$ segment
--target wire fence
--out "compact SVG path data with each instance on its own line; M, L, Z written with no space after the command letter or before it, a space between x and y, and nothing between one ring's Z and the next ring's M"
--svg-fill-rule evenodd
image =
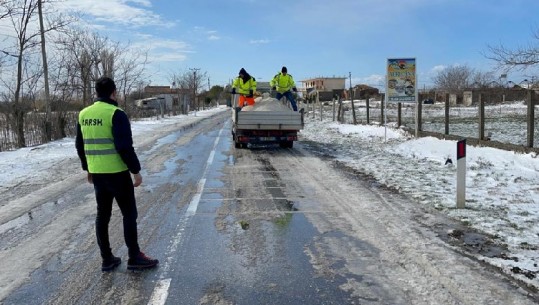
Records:
M21 145L14 121L14 118L4 113L0 113L0 152L18 149L23 146L30 147L44 144L48 142L66 137L75 137L77 131L78 111L63 112L52 112L50 120L51 128L51 139L47 139L45 124L46 118L44 112L29 112L25 114L23 127L24 141L24 145ZM165 115L172 115L168 112L164 114L156 109L141 110L134 107L126 112L132 120L136 120L140 118L147 118L156 117L157 120Z
M353 104L349 101L316 102L300 105L306 109L307 114L321 119L332 120L350 124L388 125L405 129L415 134L419 125L419 134L436 136L442 138L466 138L488 146L485 142L505 144L519 146L523 148L539 148L539 127L535 122L539 117L539 113L534 111L536 106L529 108L537 103L534 93L529 95L531 100L514 101L502 103L493 103L486 101L487 107L483 103L467 107L460 105L449 106L443 103L427 104L421 104L409 103L405 104L389 103L385 105L382 101L355 100ZM77 110L70 112L53 112L50 120L52 140L45 137L45 113L31 112L25 114L24 123L24 132L25 146L34 146L43 144L56 139L75 136L78 116ZM18 136L11 118L4 113L0 113L0 151L14 150L20 147ZM165 113L156 109L143 110L135 108L125 110L132 120L153 117L158 118L174 114L169 112ZM418 105L420 109L420 124L417 123ZM482 121L480 114L482 110L484 114Z
M483 102L476 103L471 106L453 105L446 103L423 104L411 103L390 103L386 105L380 100L365 100L343 101L335 100L328 102L316 102L302 105L307 111L307 115L325 120L332 120L349 124L387 125L405 129L411 133L421 136L435 136L441 138L466 138L483 145L511 149L516 149L512 146L521 146L525 151L527 147L533 150L539 150L539 124L534 124L539 118L539 114L535 110L537 102L535 92L531 91L525 100L501 102L488 100L488 95L482 96ZM420 114L418 122L418 106ZM502 147L505 143L508 147Z
M33 112L25 114L24 126L23 126L25 146L35 146L47 142L45 134L45 113ZM51 123L51 128L52 140L62 138L66 136L74 136L76 133L76 125L78 113L72 112L65 112L63 113L52 113L50 121ZM0 151L4 151L17 149L19 145L19 136L12 118L3 113L0 113Z

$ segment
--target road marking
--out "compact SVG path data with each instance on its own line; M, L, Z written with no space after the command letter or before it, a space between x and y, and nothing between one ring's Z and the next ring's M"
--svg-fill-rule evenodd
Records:
M201 196L202 192L203 192L206 181L206 180L207 179L203 178L198 182L197 191L194 195L187 209L186 214L190 215L194 215L196 213Z
M219 142L219 140L223 131L224 125L215 140L214 144L207 161L204 169L202 177L198 183L197 187L197 191L194 195L187 209L186 214L190 216L195 214L197 210L204 188L206 181L206 177L209 166L213 163L216 148Z
M216 139L205 166L202 176L197 185L197 190L192 199L185 213L181 218L176 227L176 234L173 238L171 244L167 250L167 258L162 269L164 275L168 272L173 258L171 254L172 253L176 252L182 238L183 232L185 231L186 225L192 215L196 213L205 185L207 172L209 167L213 162L215 155L215 151L224 128L224 125L216 138ZM171 281L171 278L166 278L158 281L149 301L147 305L162 305L166 302Z
M171 281L171 279L164 279L159 281L158 281L149 301L148 305L158 305L165 304L166 300L168 296L168 291Z

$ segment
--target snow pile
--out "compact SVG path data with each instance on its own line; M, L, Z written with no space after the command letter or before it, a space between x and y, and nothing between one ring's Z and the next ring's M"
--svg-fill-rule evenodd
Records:
M246 106L242 108L242 111L292 111L288 106L288 102L285 104L275 98L270 97L268 93L263 93L262 97L257 97L255 100L255 104L251 106Z

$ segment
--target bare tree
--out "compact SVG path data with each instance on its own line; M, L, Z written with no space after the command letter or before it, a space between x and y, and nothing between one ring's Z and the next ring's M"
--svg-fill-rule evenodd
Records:
M522 71L532 67L535 67L539 65L539 28L533 35L536 45L530 44L526 46L522 46L515 49L509 49L502 44L495 46L488 45L488 53L483 56L496 62L498 68L508 71L514 69Z
M24 132L24 117L27 110L24 104L21 100L22 91L24 83L29 81L31 78L24 79L24 71L29 63L33 63L30 59L36 55L32 52L41 42L39 38L42 33L53 31L65 26L67 20L62 20L61 18L49 20L47 28L42 31L35 27L38 7L40 0L15 0L11 1L0 1L0 11L5 12L10 12L5 16L11 21L15 35L15 39L13 51L4 51L16 59L16 73L13 94L13 111L16 126L15 131L17 135L17 147L26 147Z
M503 86L504 84L497 82L493 72L482 72L478 71L473 73L471 80L471 87L476 88L484 88L491 87L492 84L496 84L498 86Z
M52 139L58 139L68 136L66 129L68 121L69 110L79 109L79 105L74 102L78 100L80 79L79 70L77 65L73 58L66 51L61 49L52 51L50 71L52 76L50 80L50 86L51 90L50 103L54 121L52 132Z
M180 107L180 114L187 114L188 110L188 102L186 98L186 92L192 92L192 90L189 90L189 83L187 73L192 74L189 72L177 72L179 73L174 73L169 76L170 81L173 85L173 86L176 91L178 100Z
M118 43L110 42L108 38L84 29L72 29L71 31L57 40L60 50L63 51L69 64L76 66L79 72L79 82L77 86L82 95L82 105L85 106L89 103L92 95L92 82L101 76L106 75L112 77L114 76L114 63L115 59L121 52Z
M115 66L115 80L119 87L120 92L122 92L123 106L124 110L128 111L127 98L132 90L136 89L139 83L143 81L145 69L148 62L148 51L137 50L133 50L126 46L123 52L121 52Z
M24 0L20 1L0 2L0 6L5 7L5 5L13 5L6 10L11 12L8 17L11 21L16 35L16 42L15 51L10 54L16 59L16 71L15 88L13 96L13 107L12 109L14 116L15 131L17 135L17 147L26 147L24 132L24 116L27 110L21 103L21 91L23 84L23 73L25 58L29 50L36 46L40 42L35 38L39 35L39 31L33 32L29 25L35 17L35 12L37 8L37 2L30 0Z
M474 74L474 70L468 66L464 65L465 66L452 66L448 67L441 71L434 77L433 81L437 86L439 88L445 90L449 92L457 92L466 88L469 88L471 83L470 83Z
M4 19L10 16L12 13L14 5L12 4L13 0L5 0L4 3L0 4L0 20ZM8 56L13 56L7 50L1 49L0 50L0 68L2 65L2 61L3 57Z
M9 17L12 13L14 6L14 0L4 0L2 4L0 6L0 19L3 19Z
M199 91L208 78L207 76L207 72L200 72L199 69L190 68L189 71L181 72L177 74L173 74L171 77L172 82L176 84L179 90L184 92L186 91L191 92L190 109L197 109L198 111L199 106L197 102L197 99ZM186 109L182 109L182 113L185 113Z
M50 97L49 87L48 70L48 65L46 52L45 29L43 18L43 9L42 0L38 0L38 10L40 30L41 46L42 60L44 81L45 95L46 112L45 119L45 129L44 136L47 142L51 140L51 124L50 120L51 116Z
M65 59L69 59L67 64L76 66L78 71L78 91L82 93L83 106L87 105L92 95L92 83L102 76L108 76L115 79L118 88L119 96L119 102L123 102L124 109L128 107L127 102L127 98L130 92L136 88L139 83L143 80L145 68L148 62L147 51L133 48L128 44L123 44L111 40L107 37L91 31L83 29L73 29L71 32L58 40L59 49L65 54Z

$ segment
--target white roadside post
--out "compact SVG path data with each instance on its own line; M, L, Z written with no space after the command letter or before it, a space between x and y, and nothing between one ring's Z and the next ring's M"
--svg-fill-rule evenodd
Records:
M457 195L456 202L457 208L465 208L465 204L466 172L466 140L464 139L457 142L457 185L456 192L457 190Z

